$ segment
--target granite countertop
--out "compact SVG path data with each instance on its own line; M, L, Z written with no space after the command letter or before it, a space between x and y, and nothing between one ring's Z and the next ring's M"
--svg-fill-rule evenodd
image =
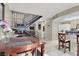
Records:
M79 30L71 30L69 31L64 31L67 33L79 33Z

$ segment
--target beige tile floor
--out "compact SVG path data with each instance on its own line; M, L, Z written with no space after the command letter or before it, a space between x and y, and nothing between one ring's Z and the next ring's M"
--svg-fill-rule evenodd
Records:
M76 38L73 34L70 38L71 44L71 48L70 46L71 50L69 53L68 49L66 53L64 53L63 49L59 50L58 49L58 40L56 40L48 41L45 46L45 54L49 56L76 56L77 54L77 43L76 45L77 41L76 43Z
M68 37L70 39L71 43L71 48L70 46L71 50L70 48L71 51L69 53L68 49L65 54L63 50L64 49L58 50L58 40L46 41L45 48L45 54L43 55L48 56L77 56L77 46L76 42L77 44L76 37L75 35L72 35ZM22 55L18 55L20 56L24 56L26 54L20 54ZM27 56L32 56L30 55L29 55Z

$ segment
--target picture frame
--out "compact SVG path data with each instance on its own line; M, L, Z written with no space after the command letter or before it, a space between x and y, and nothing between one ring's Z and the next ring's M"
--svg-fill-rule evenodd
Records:
M43 31L45 31L45 26L43 26Z
M38 24L38 29L41 30L41 24Z

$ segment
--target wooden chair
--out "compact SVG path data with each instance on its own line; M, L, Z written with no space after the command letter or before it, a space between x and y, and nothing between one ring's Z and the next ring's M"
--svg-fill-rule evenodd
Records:
M64 50L64 54L65 53L67 48L68 48L70 52L70 40L66 39L66 34L64 33L58 33L59 45L58 50L59 48L59 51L61 46ZM68 44L68 45L67 46L67 44Z
M77 44L79 44L79 33L77 36Z
M44 42L40 44L39 47L35 49L32 51L32 55L34 55L35 50L37 51L37 56L44 56L44 50L45 52L44 48L46 43Z
M77 36L77 56L79 56L79 33Z
M44 52L45 50L44 47L45 49L45 44L47 43L44 42L40 44L41 49L40 50L40 56L44 56Z

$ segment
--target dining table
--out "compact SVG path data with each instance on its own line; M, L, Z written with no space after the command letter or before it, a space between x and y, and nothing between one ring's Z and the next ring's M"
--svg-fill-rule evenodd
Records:
M20 52L22 52L27 51L25 52L29 51L33 51L33 49L41 48L39 49L40 51L41 56L45 55L44 54L44 45L42 41L38 41L40 40L34 37L12 37L10 38L9 38L8 42L3 42L5 41L0 40L0 52L4 52L5 54L5 56L18 56L16 55Z

